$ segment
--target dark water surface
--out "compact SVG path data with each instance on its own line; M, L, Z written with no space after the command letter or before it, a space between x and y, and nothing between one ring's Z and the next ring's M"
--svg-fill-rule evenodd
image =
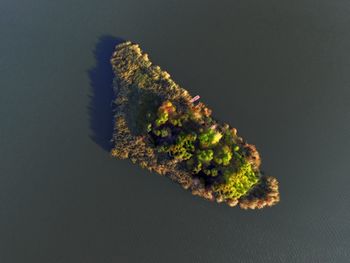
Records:
M268 1L254 0L220 1L94 1L3 0L0 4L0 115L0 263L155 262L350 262L350 171L350 2L338 0ZM280 180L281 203L273 208L256 211L246 211L212 203L193 196L166 178L151 174L127 161L112 160L108 153L112 117L110 105L112 73L108 61L113 45L122 39L138 42L154 62L170 73L177 82L210 106L216 117L237 127L239 133L251 143L256 144L262 156L264 170Z

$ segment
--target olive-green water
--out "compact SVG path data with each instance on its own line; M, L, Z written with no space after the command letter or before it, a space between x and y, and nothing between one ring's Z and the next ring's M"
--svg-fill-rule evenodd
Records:
M225 263L230 262L349 262L350 254L350 159L350 1L309 0L161 1L96 1L1 0L0 6L0 263L14 263L187 262ZM193 196L168 179L146 171L128 161L112 160L106 150L111 133L111 88L112 74L108 60L113 48L122 39L131 40L140 44L152 61L170 73L174 80L210 106L218 119L232 124L247 141L256 145L262 156L264 171L280 180L281 202L275 207L258 211L246 211L209 202Z

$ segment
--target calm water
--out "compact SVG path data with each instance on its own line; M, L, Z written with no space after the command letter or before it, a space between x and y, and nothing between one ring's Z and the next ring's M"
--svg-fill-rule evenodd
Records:
M350 3L346 1L280 1L159 1L35 1L3 0L0 4L0 90L0 259L0 263L42 262L83 263L110 262L223 262L349 262L350 252L350 175L349 171L350 127ZM280 179L281 203L276 207L259 211L246 211L208 202L193 196L168 179L150 173L126 161L112 160L106 151L111 130L111 87L112 75L108 61L113 47L121 38L138 42L154 62L169 72L177 82L210 106L219 120L231 123L248 142L256 144L261 153L265 172Z

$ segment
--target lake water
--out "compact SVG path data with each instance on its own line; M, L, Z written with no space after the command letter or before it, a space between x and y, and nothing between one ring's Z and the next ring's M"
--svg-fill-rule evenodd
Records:
M0 87L1 91L0 102L0 263L41 262L92 262L255 262L350 262L350 174L349 170L350 140L350 3L342 0L266 1L81 1L35 1L3 0L0 4ZM212 108L214 116L237 127L239 134L257 146L262 158L264 172L278 178L280 184L281 202L275 207L257 211L247 211L209 202L192 195L166 178L146 171L126 160L112 160L108 153L112 114L110 109L112 73L108 61L114 45L123 39L139 43L153 62L169 72L173 79Z

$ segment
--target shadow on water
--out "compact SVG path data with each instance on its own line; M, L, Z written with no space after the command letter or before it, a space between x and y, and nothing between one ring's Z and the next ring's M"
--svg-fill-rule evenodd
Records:
M105 150L110 151L111 147L110 138L111 140L113 129L113 118L111 104L113 96L113 91L112 87L113 79L113 74L110 62L110 59L116 45L125 41L121 38L106 35L101 37L100 37L95 47L94 54L96 62L95 66L88 71L91 88L90 103L88 108L90 119L90 127L91 131L90 138L97 144Z

